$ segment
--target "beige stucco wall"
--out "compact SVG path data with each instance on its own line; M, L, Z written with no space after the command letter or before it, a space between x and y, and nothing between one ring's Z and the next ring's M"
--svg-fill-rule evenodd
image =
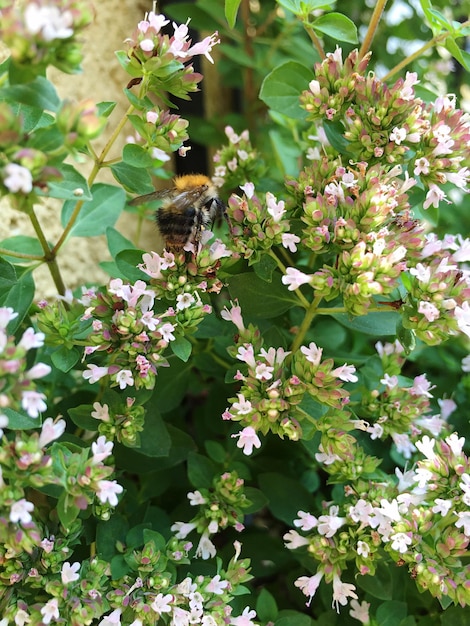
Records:
M92 98L95 102L117 100L118 104L109 121L102 145L108 135L113 124L117 123L128 106L121 90L128 81L128 76L118 64L114 52L125 47L123 42L133 31L138 21L143 18L145 11L153 9L150 0L96 0L94 4L96 12L95 22L83 33L85 58L83 65L83 73L77 76L69 76L56 71L50 71L49 77L55 85L61 97L73 98L77 100ZM95 281L100 284L107 280L107 275L96 266L99 261L109 259L105 240L99 236L87 239L73 237L65 244L59 255L59 263L67 288ZM21 234L33 235L33 231L27 217L9 208L7 203L4 199L0 204L0 240L6 237ZM59 203L51 203L46 206L37 208L37 215L50 242L56 242L61 232ZM34 271L38 298L49 297L55 294L56 290L44 265ZM130 239L135 231L135 220L127 215L118 224L119 229ZM146 240L139 242L145 249L152 247L153 229L147 229ZM86 173L88 169L86 163L78 166ZM101 176L98 180L105 180L106 176Z

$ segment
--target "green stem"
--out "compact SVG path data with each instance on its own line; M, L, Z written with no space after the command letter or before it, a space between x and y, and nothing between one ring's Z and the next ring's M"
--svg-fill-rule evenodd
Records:
M44 256L43 260L47 263L48 268L53 280L59 294L64 295L66 290L62 279L54 250L51 250L48 243L41 226L34 211L34 207L31 207L28 214L41 246L44 252Z
M98 158L95 159L93 167L87 181L90 188L95 180L97 175L102 167L106 156L115 142L121 131L127 121L128 117L134 109L134 105L130 105L111 135ZM53 255L57 253L65 242L77 219L84 202L83 200L77 201L77 203L61 235L52 250Z
M347 309L344 307L332 307L330 308L318 308L315 314L322 315L331 315L335 314L348 313ZM383 313L392 311L396 310L394 306L390 305L391 306L386 306L374 307L370 307L367 311L366 315L370 313Z
M326 55L322 45L319 39L313 29L303 22L304 24L305 29L311 40L319 55L321 60L324 60L326 57Z
M369 23L368 29L365 36L359 52L359 59L362 59L368 52L379 23L384 9L388 0L378 0L375 7Z
M322 296L316 296L312 302L307 310L304 318L295 338L291 348L293 354L300 347L304 340L306 334L310 328L313 320L318 310L318 305L322 299Z

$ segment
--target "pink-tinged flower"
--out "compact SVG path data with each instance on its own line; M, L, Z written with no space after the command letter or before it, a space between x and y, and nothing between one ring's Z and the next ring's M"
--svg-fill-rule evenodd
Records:
M161 334L164 341L169 342L175 340L175 335L174 337L173 333L176 327L173 324L169 323L165 323L158 329L160 334Z
M412 543L412 536L408 533L399 532L390 536L391 544L391 548L403 554L407 552L409 547Z
M331 374L337 377L346 382L357 382L358 378L355 374L356 370L355 366L345 364L337 368L332 371Z
M196 300L194 296L190 293L182 293L184 294L179 294L176 299L176 310L181 311L189 307L196 302Z
M47 538L44 538L40 543L41 548L48 554L51 553L54 548L54 541Z
M214 262L222 258L229 257L233 254L232 253L223 242L218 239L216 239L211 245L209 249L210 257L213 262Z
M443 200L449 204L451 202L447 200L445 192L434 184L429 184L429 190L426 195L426 198L423 204L423 209L428 209L431 205L435 208L438 208L440 201Z
M250 401L245 399L243 394L237 394L238 400L239 401L232 404L232 410L236 411L237 415L246 415L250 413L253 409L253 407Z
M168 594L164 595L161 593L159 593L154 600L150 606L156 613L160 615L163 613L169 613L172 611L172 607L170 604L174 598L172 594Z
M78 562L71 564L68 562L64 562L62 566L61 573L61 579L63 584L66 585L72 582L78 581L80 577L79 573L80 567L80 563Z
M112 441L107 441L105 436L101 434L96 441L92 443L91 447L93 455L92 463L95 465L102 462L105 459L109 457L112 453L113 448L114 444Z
M110 422L109 408L107 404L102 405L98 402L94 402L93 407L95 410L91 412L91 416L95 418L104 422Z
M161 162L166 162L170 160L171 156L161 149L154 146L151 150L151 156L152 158Z
M9 322L17 317L18 313L14 311L13 307L0 307L0 329L6 329Z
M237 328L241 332L245 330L245 329L240 306L231 302L231 307L230 311L226 306L221 312L221 318L227 321L231 321Z
M115 379L119 386L121 390L125 389L128 386L134 386L134 380L131 371L127 369L123 369L115 374Z
M59 599L55 598L50 600L42 607L40 611L42 616L42 620L43 624L49 624L52 620L57 621L60 617L58 606L58 600Z
M32 520L31 512L34 510L34 504L30 502L24 498L12 504L10 511L9 519L13 523L17 523L19 522L25 524L30 523Z
M418 307L418 312L424 315L428 322L432 322L440 317L440 311L435 305L430 302L426 301L420 301Z
M44 401L46 398L45 394L35 391L32 390L28 391L23 391L21 403L22 407L27 413L31 418L37 418L39 414L47 409L47 406Z
M24 332L20 341L18 345L26 350L30 350L32 348L38 348L44 346L45 334L41 332L35 332L33 328L30 327Z
M385 373L383 378L379 381L383 384L390 389L392 389L398 386L398 377L395 375L391 376L387 373Z
M304 537L294 530L291 530L283 536L284 544L287 549L296 549L302 546L309 545L309 540Z
M98 626L121 626L121 615L122 611L120 608L114 610L109 615L104 617L100 622Z
M89 380L90 384L93 384L108 374L108 367L100 367L96 365L92 364L87 364L88 370L84 371L82 375L84 379Z
M314 596L317 590L324 575L323 571L318 571L316 574L310 577L304 576L298 578L293 584L300 589L304 595L308 597L308 600L306 604L309 607Z
M97 485L98 487L97 498L104 504L108 501L111 506L117 506L118 502L117 495L123 492L123 487L115 481L104 480L100 480Z
M297 245L300 241L300 237L294 234L290 233L284 233L281 235L281 239L283 247L287 249L293 253L297 251Z
M188 49L185 56L203 55L212 63L214 63L213 59L210 54L214 46L221 42L217 31L215 33L209 36L205 37L202 41L197 43Z
M229 583L227 580L221 580L221 576L218 574L212 578L205 588L208 593L212 593L216 595L220 595L224 593L224 590L228 587Z
M237 448L243 448L243 453L248 456L252 454L253 447L257 448L261 448L261 442L256 432L253 427L246 427L238 433L232 435L233 438L239 438L237 444Z
M286 274L282 278L282 283L288 286L288 290L292 291L298 289L301 285L306 284L311 282L312 276L306 274L301 272L295 268L290 267L286 269Z
M338 576L334 576L333 581L333 595L332 608L335 608L339 614L340 605L345 606L348 602L348 598L359 599L355 591L355 587L353 584L347 583L342 582Z
M42 363L38 363L24 373L29 380L33 380L47 376L51 372L51 368L49 365Z
M203 560L207 560L216 556L217 552L215 546L209 538L209 537L203 534L202 535L195 553L196 558L202 558Z
M165 18L164 14L157 14L152 10L147 17L149 24L154 30L158 34L162 28L169 23L169 20Z
M195 492L189 492L187 495L189 502L191 506L201 505L206 503L206 499L204 497L200 492L200 491L196 490Z
M12 193L16 193L20 192L26 194L31 192L33 188L33 178L29 169L15 163L8 163L3 170L3 182L6 188Z
M455 402L451 399L438 399L438 403L441 410L441 419L445 420L456 410L457 406Z
M240 187L240 188L245 194L248 199L251 199L254 195L255 187L253 183L249 182L248 182L241 186Z
M247 606L243 611L241 615L237 617L231 617L230 626L257 626L252 620L256 617L256 611L251 609Z
M285 204L282 200L278 202L275 196L271 192L267 192L266 195L267 212L271 215L275 223L278 223L282 218L286 211L285 208Z
M457 321L457 324L460 330L470 338L470 305L468 301L464 301L461 307L459 306L455 307L454 312L454 316Z
M413 386L409 389L409 393L414 396L424 396L429 398L433 397L430 390L435 388L435 385L431 385L431 384L426 378L426 374L422 374L414 378L414 382Z
M145 39L144 39L139 42L139 46L143 52L150 52L154 49L155 45L153 41L153 39L147 38Z
M273 375L274 368L265 364L266 363L259 363L255 368L255 378L264 382L272 379Z
M191 522L175 522L170 528L171 531L175 533L176 538L180 539L184 539L196 528L196 524Z
M458 437L457 433L453 433L445 438L445 442L449 445L453 454L458 457L462 454L462 451L465 444L465 437Z
M310 362L315 366L318 366L321 360L322 356L323 348L318 348L314 342L311 342L308 347L301 346L300 351L305 355L306 359Z
M390 135L389 140L397 145L399 145L405 140L407 136L407 132L405 128L394 127Z
M345 524L346 518L338 517L339 507L335 505L330 507L328 515L323 515L318 518L318 524L317 528L320 535L330 538L335 535L336 531Z
M319 445L319 452L315 453L315 458L318 462L328 466L331 465L337 461L341 461L341 457L333 452L326 453L321 443Z
M254 347L250 344L245 344L244 346L240 346L237 352L236 358L248 364L252 368L256 368L256 362L254 356Z
M310 513L299 510L298 513L299 518L293 521L295 527L301 528L303 531L307 531L311 530L317 526L318 522L317 518Z
M459 518L459 520L454 524L458 528L463 528L463 530L464 534L468 537L470 537L470 514L469 510L464 512L458 512L456 513Z
M410 268L410 274L416 277L419 281L427 284L430 280L431 276L431 270L429 266L426 266L420 263L418 263L415 268Z
M51 442L57 439L64 433L66 426L65 420L61 419L54 423L52 418L47 418L42 425L42 429L40 434L38 443L41 448L47 445Z
M360 604L356 599L352 599L350 603L351 610L349 612L350 616L359 621L365 625L369 624L370 620L369 612L370 604L363 600Z

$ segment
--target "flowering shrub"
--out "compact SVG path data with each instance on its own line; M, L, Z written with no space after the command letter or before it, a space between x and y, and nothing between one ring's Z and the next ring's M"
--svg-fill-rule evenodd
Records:
M470 245L462 212L469 183L470 122L454 95L422 89L424 73L409 71L393 82L390 77L418 58L418 52L380 78L370 46L385 2L376 2L360 50L354 21L325 3L282 0L249 9L243 3L238 31L225 27L221 54L243 66L250 91L259 78L256 104L270 130L225 127L225 144L215 152L213 184L227 203L227 223L204 229L183 248L144 251L113 228L130 194L149 194L172 152L185 157L191 132L188 121L171 111L170 99L189 99L202 80L192 61L201 54L213 63L212 50L222 39L217 32L193 43L187 25L150 11L118 51L129 108L121 121L113 120L114 103L62 101L44 72L49 65L71 74L80 68L82 31L93 18L92 6L83 0L0 2L1 34L11 53L0 69L0 191L14 209L29 216L37 237L9 237L0 244L0 626L48 625L301 626L329 623L387 625L440 624L443 608L449 620L465 624L470 605L470 464L466 442L470 380ZM113 262L105 264L111 279L103 286L90 281L72 291L64 283L57 255L69 236L106 235ZM469 29L422 1L423 14L434 33L432 44L443 44L465 68L468 58L456 43ZM46 198L62 199L63 232L57 242L48 243L34 208ZM58 296L47 301L36 291L32 270L47 262ZM107 160L110 148L129 123L133 129L119 159ZM234 28L239 1L226 0L226 18ZM195 13L214 20L214 4L202 0ZM96 182L103 167L112 171L116 184ZM88 179L75 166L86 157L92 161ZM93 139L109 132L105 146L98 154ZM438 208L454 215L439 226ZM245 35L245 56L233 51Z

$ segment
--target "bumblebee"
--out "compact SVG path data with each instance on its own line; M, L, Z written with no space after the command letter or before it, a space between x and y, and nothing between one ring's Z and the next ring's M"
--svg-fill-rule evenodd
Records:
M223 218L228 222L225 204L219 199L216 188L207 176L199 174L192 174L176 177L171 188L156 191L133 199L129 204L138 205L161 198L163 202L161 207L156 211L156 220L158 228L168 250L179 252L189 243L197 244L200 239L202 231L210 227L213 222Z

